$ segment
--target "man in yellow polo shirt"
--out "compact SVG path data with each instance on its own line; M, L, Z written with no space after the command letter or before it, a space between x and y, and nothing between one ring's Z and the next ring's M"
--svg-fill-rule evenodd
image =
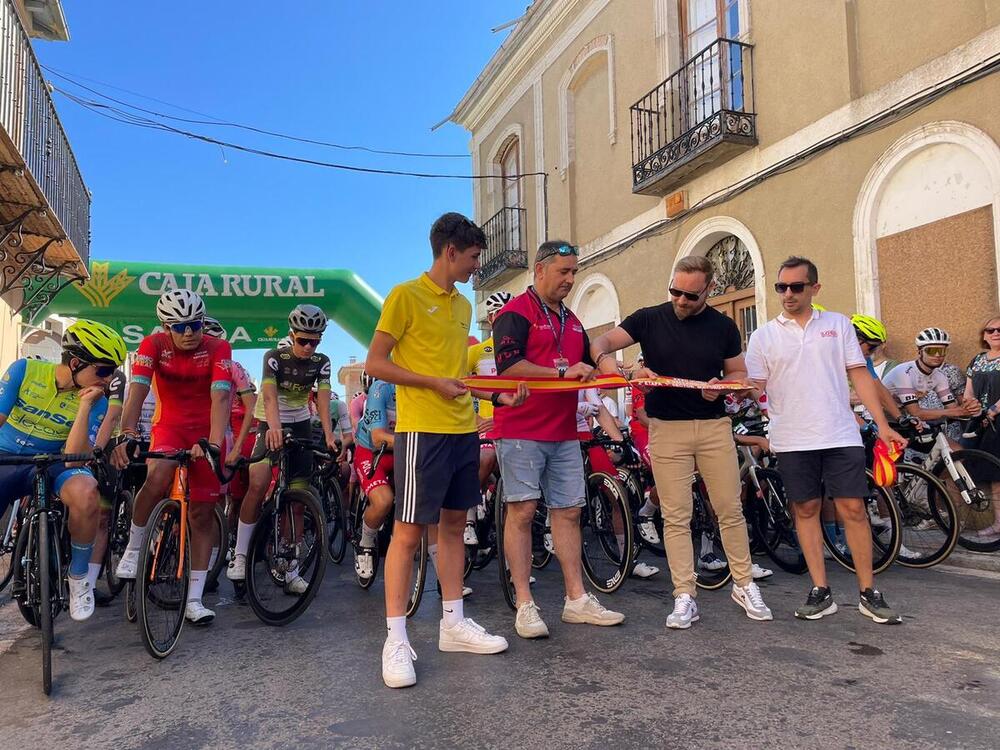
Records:
M376 379L397 384L397 417L394 450L396 509L394 531L385 562L386 617L388 634L382 653L383 680L389 688L415 685L414 652L407 637L405 611L415 554L427 525L438 523L438 571L442 595L443 615L439 628L439 650L488 654L503 652L508 646L506 639L490 634L464 614L462 592L465 551L463 537L467 510L479 502L478 439L471 392L459 379L466 374L468 333L472 316L471 304L455 287L456 282L466 282L479 267L479 257L487 242L483 231L460 213L446 213L435 222L429 235L434 261L429 271L392 289L385 302L366 361L365 371ZM527 394L500 396L500 404L519 405Z

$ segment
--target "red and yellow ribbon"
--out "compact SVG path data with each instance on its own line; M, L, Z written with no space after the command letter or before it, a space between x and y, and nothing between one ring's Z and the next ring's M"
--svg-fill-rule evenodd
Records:
M738 390L746 388L744 384L733 381L720 381L715 383L681 378L665 377L639 379L630 381L620 374L599 375L590 381L569 380L556 377L516 378L501 376L472 376L463 378L462 382L472 390L500 393L515 393L521 383L526 384L531 392L573 392L591 388L612 389L633 386L682 388L727 391Z

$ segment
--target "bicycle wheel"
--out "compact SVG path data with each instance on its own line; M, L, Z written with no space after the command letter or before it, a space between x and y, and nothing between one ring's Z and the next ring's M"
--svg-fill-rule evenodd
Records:
M263 623L274 626L283 626L292 622L304 612L317 594L325 572L326 562L325 518L319 503L309 491L286 490L280 498L269 500L264 506L250 542L247 558L247 598L254 612ZM290 587L298 577L305 583L304 591L297 593Z
M52 592L50 584L50 576L59 574L59 570L52 571L50 528L47 515L43 513L38 515L37 534L37 554L39 578L39 614L42 643L42 656L43 690L46 695L51 694L51 650L53 635Z
M612 593L618 590L627 578L632 566L633 523L624 490L616 478L602 472L594 472L587 478L587 502L581 512L581 546L583 569L588 579L595 588L603 593Z
M421 538L421 542L414 554L412 580L409 599L407 603L406 616L411 617L417 612L425 589L429 549L428 538L426 528Z
M133 499L131 491L122 489L116 499L108 525L108 538L103 563L105 571L105 578L111 595L114 596L121 592L126 583L125 579L117 578L116 569L127 545L132 517Z
M794 574L806 573L807 565L798 542L793 519L790 513L781 478L777 471L769 469L750 469L755 472L761 488L759 495L755 493L750 502L754 519L754 531L769 558L781 569ZM754 488L753 483L748 483L748 491L753 492Z
M348 530L345 522L341 490L335 479L322 481L321 496L326 522L326 535L327 539L326 548L331 562L339 564L343 561L346 551L348 536Z
M552 536L548 516L548 511L543 499L538 501L531 529L532 535L532 568L540 570L547 566L553 557L552 546Z
M498 482L497 497L495 505L496 554L498 565L498 572L501 589L506 603L512 610L516 610L516 594L507 563L504 545L506 510L506 504L502 500L502 480Z
M17 545L17 536L22 520L21 516L22 500L18 499L9 503L0 518L0 592L4 589L10 581L14 570L14 552Z
M134 580L126 579L124 589L124 613L127 621L131 623L136 622L138 615L136 597L136 588Z
M618 470L618 477L626 492L635 528L634 538L636 543L640 548L645 549L662 558L667 557L662 533L662 517L658 506L652 517L646 517L640 516L639 512L645 503L645 492L642 486L642 476L639 471L621 467Z
M897 562L905 567L926 568L938 564L947 558L955 547L959 534L956 509L944 485L929 472L918 466L906 463L897 465L898 482L890 489L900 513L902 538Z
M871 528L872 548L872 564L873 574L879 574L888 568L897 557L901 541L901 522L898 509L892 496L887 489L876 486L871 474L867 471L869 491L866 497L862 499ZM821 524L825 546L833 558L841 565L852 572L855 571L852 555L846 544L846 539L833 500L826 497L823 502L826 517L834 520L825 521Z
M495 505L498 501L496 497L496 486L490 486L484 496L484 509L481 516L477 512L476 531L479 542L475 549L471 566L475 571L485 568L496 555L497 538L495 522L496 518L495 511Z
M206 581L215 583L217 588L218 578L227 565L227 555L229 539L228 522L222 508L216 503L213 507L215 526L213 549Z
M989 552L1000 550L1000 518L997 514L997 505L995 501L1000 490L1000 459L987 452L971 449L952 451L951 459L959 473L968 474L968 482L963 475L956 485L942 459L934 468L933 473L944 485L956 510L959 533L957 543L964 548L972 551ZM963 489L968 498L963 495Z
M190 535L181 529L181 506L176 500L164 499L155 507L147 524L148 534L141 552L136 581L136 596L137 612L143 644L154 658L162 659L168 656L176 646L184 624L184 613L190 580ZM182 550L182 533L185 541Z

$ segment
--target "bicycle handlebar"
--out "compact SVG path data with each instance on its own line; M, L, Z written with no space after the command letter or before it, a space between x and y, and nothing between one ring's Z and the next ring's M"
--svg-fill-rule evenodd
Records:
M31 455L0 455L0 466L17 465L34 465L38 467L43 467L59 463L83 463L101 458L103 451L99 448L94 448L92 452L71 454L61 453L50 454L46 453Z

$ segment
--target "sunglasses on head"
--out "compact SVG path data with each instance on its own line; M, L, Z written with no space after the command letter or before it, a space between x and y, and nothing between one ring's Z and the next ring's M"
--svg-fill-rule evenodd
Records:
M677 298L683 297L688 300L693 302L698 301L708 288L707 286L700 292L692 292L681 290L671 287L668 288L668 292L672 297Z
M993 334L1000 333L1000 327L988 327L984 329L984 333L989 334Z
M577 247L568 244L564 244L557 247L548 247L541 250L536 254L536 262L554 255L558 255L562 257L566 257L571 255L576 256L580 255Z
M170 324L170 329L175 333L182 336L189 327L192 332L199 332L203 327L204 321L200 319Z
M795 282L789 283L777 282L774 286L775 291L779 294L784 294L787 290L791 290L795 294L801 294L807 286L811 286L811 284L804 282Z
M320 343L321 339L316 338L312 338L300 337L294 337L294 342L299 345L305 347L316 347Z

